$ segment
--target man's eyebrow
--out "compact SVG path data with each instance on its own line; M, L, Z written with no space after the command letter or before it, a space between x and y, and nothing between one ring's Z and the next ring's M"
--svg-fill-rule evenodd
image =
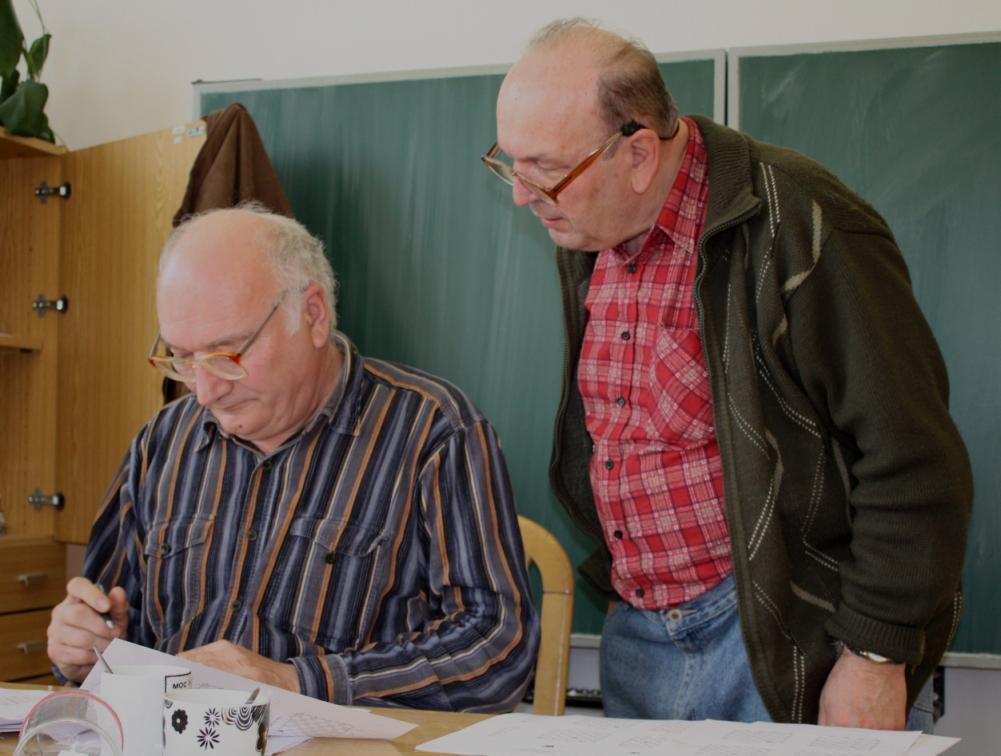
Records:
M222 348L229 346L236 347L244 342L250 335L250 333L243 333L229 336L214 340L208 344L202 349L194 351L205 351L209 352L218 351L233 351ZM161 337L162 342L169 351L176 351L177 347ZM185 352L191 350L180 349Z
M518 161L523 162L531 162L535 163L545 159L545 155L539 154L530 154L523 157L517 158ZM512 161L516 159L512 157Z
M520 162L526 162L535 164L546 163L553 163L558 164L562 161L557 157L543 153L535 153L519 159Z
M508 152L498 143L502 154L504 155L513 162L525 162L536 163L542 160L545 160L547 156L543 154L535 153L529 154L522 157L515 158L512 154Z

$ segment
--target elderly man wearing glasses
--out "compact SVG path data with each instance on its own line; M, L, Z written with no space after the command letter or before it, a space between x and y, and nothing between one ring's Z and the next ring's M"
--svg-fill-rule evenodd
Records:
M702 117L680 117L651 54L638 44L576 18L545 27L504 79L497 102L497 142L482 159L512 190L513 201L536 215L556 244L568 345L563 394L556 426L550 479L560 501L599 548L580 568L611 601L602 636L600 681L607 715L689 719L774 720L887 728L931 725L929 680L960 617L959 585L972 493L967 453L948 412L946 367L913 296L905 265L888 227L872 208L820 166L791 151L763 144Z
M160 329L149 360L168 377L186 383L192 393L160 409L135 438L96 517L82 576L69 581L67 598L53 610L47 649L56 667L67 679L81 681L95 662L95 651L118 637L332 702L452 710L508 710L521 699L534 663L538 632L507 469L493 427L458 388L415 369L362 357L335 325L334 278L320 242L292 219L247 207L205 213L177 228L162 254L156 295Z

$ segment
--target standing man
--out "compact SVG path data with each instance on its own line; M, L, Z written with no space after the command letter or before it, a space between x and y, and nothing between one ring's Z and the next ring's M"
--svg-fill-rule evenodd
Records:
M54 609L48 633L49 656L64 677L80 682L95 662L95 651L117 637L338 704L384 704L442 710L507 711L520 701L534 664L539 635L510 484L499 442L491 425L460 390L423 372L363 357L335 326L334 276L320 242L290 218L249 207L208 212L178 227L161 256L156 298L160 330L149 359L168 377L185 383L193 393L164 407L142 428L122 462L92 530L83 576L69 581L67 598ZM108 628L99 613L109 612L114 627Z
M947 376L939 351L911 291L905 264L888 227L872 208L821 167L795 152L763 144L702 117L679 117L652 55L643 47L584 21L570 19L543 28L503 81L497 104L497 143L483 158L490 170L512 185L513 201L535 213L556 245L569 349L551 467L556 496L600 548L580 569L613 600L602 635L601 670L605 710L612 716L783 721L898 729L922 691L910 725L931 728L929 679L955 630L960 610L959 584L973 488L965 449L947 410Z

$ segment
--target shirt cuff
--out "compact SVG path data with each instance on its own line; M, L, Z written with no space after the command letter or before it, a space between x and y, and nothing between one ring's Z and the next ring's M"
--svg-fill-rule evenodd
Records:
M340 705L351 705L353 698L345 662L341 657L332 654L323 656L311 656L295 657L288 660L296 669L298 675L301 694Z
M53 675L63 686L70 687L79 687L79 684L66 678L55 664L51 664L51 670Z

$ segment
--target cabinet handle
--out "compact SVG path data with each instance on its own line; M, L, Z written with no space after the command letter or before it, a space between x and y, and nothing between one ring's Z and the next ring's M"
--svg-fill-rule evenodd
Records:
M45 648L45 642L41 640L32 640L28 641L23 641L16 644L16 648L23 654L28 654L40 651Z
M47 579L47 573L28 573L19 575L18 580L24 587L28 587L45 582Z

